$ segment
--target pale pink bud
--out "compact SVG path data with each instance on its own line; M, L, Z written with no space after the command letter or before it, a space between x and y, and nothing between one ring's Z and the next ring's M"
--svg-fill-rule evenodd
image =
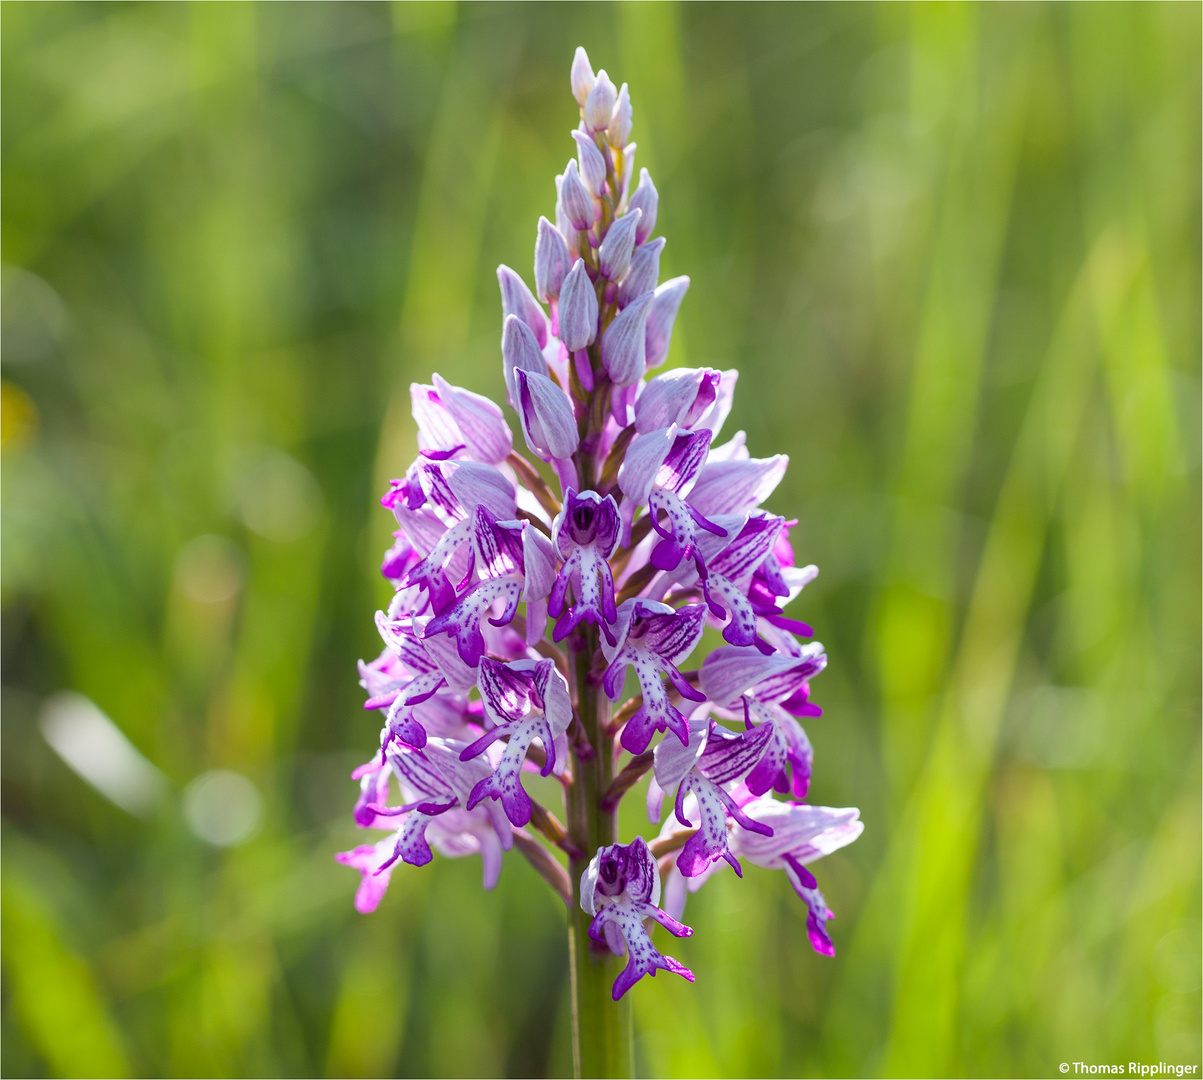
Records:
M646 168L641 170L639 185L628 201L628 211L633 208L639 208L642 212L642 218L636 237L637 243L642 244L655 229L658 207L658 192Z
M612 147L621 148L626 145L632 129L633 115L629 95L628 86L625 82L620 89L610 120L607 130L607 139Z
M577 260L563 280L559 300L559 321L560 339L570 352L585 348L595 340L598 320L598 304L595 288L588 276L583 260Z
M597 74L596 81L589 93L584 104L584 121L587 129L592 132L605 130L610 123L617 97L617 91L604 69Z
M603 156L591 137L580 130L572 130L571 135L577 144L580 176L589 192L593 197L600 197L606 178L606 164Z
M549 330L546 315L521 277L509 267L500 264L497 271L502 296L503 318L508 315L516 315L533 330L541 348L547 344Z
M562 177L560 187L560 201L566 217L576 230L590 229L594 220L594 205L592 197L579 176L576 161L572 159L568 164Z
M516 400L513 372L519 369L534 372L544 376L548 375L548 366L533 331L521 319L514 315L510 315L505 318L502 340L503 370L505 383L512 403Z
M617 299L620 307L624 307L632 300L646 292L654 291L658 282L660 256L666 242L664 237L660 237L639 246L635 251L626 274L618 290Z
M619 386L633 385L643 376L645 368L646 346L645 338L648 315L653 302L654 294L647 293L633 301L610 323L602 338L601 351L603 364L612 381Z
M516 405L521 421L523 433L529 447L542 458L567 458L576 450L579 443L579 434L571 402L562 389L546 376L516 368L514 373Z
M562 282L571 265L572 259L567 243L559 230L544 217L540 217L534 256L534 271L537 297L544 302L558 298Z
M638 208L613 221L610 226L599 248L599 263L602 274L612 282L620 281L630 265L635 242L636 232L641 213Z
M573 95L579 105L583 108L590 92L594 87L596 80L586 52L583 47L578 46L572 63L570 80Z

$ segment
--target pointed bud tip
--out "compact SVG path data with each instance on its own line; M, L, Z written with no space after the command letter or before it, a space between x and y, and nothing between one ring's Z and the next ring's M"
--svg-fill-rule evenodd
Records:
M610 123L617 98L617 90L604 69L598 72L595 83L589 92L583 107L585 125L589 131L598 131L606 129Z
M580 106L584 107L586 100L596 81L586 50L582 46L578 46L576 50L571 68L570 81L571 89L574 97Z

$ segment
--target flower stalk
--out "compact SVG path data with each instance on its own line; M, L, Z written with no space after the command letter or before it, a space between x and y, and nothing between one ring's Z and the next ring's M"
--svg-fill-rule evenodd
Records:
M574 775L578 778L566 794L570 837L584 855L569 861L569 876L573 884L573 902L569 915L570 984L574 1073L579 1077L634 1077L632 1012L629 996L613 1002L610 992L624 961L605 947L599 947L589 936L590 917L581 906L580 882L595 851L618 843L617 807L603 807L602 796L613 781L614 757L612 752L593 753L587 761L574 754ZM573 672L573 694L586 738L594 748L613 745L605 733L609 723L609 703L597 680L589 677L590 639L598 636L596 629L585 633L586 645L577 652Z
M693 931L680 921L687 897L725 865L742 875L741 858L783 872L805 906L808 931L816 952L834 951L825 925L832 915L807 865L860 835L859 813L806 804L814 754L798 718L819 716L809 685L827 661L809 626L783 613L818 571L795 566L788 521L761 508L785 473L786 457L750 458L743 433L715 445L732 404L737 372L703 368L653 373L666 358L688 277L659 283L658 192L645 169L635 186L631 98L578 49L570 77L581 121L572 135L576 153L556 182L555 222L540 218L535 246L534 294L516 271L500 266L502 372L527 452L519 452L500 405L438 377L411 388L420 455L382 500L400 526L382 567L396 594L375 619L386 649L359 669L369 708L382 719L379 752L352 774L361 783L354 823L385 836L337 856L362 874L355 905L365 913L377 907L398 864L421 867L434 858L480 854L486 889L497 883L505 852L517 849L568 906L574 1066L578 1076L633 1076L631 987L663 970L693 982L694 972L656 947L652 927L684 939ZM646 779L646 812L658 835L621 841L618 805ZM564 797L564 823L526 792L523 773L558 777ZM686 667L708 624L726 640L698 666Z

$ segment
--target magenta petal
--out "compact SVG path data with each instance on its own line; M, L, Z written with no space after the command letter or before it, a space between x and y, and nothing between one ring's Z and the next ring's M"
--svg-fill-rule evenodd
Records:
M649 560L652 565L659 570L670 571L677 568L685 554L686 550L683 545L671 539L662 539L653 549Z
M391 721L389 726L391 734L407 745L418 749L425 748L427 741L427 733L422 724L415 719L410 718L397 718Z
M499 799L509 821L516 827L522 827L528 824L532 815L532 802L521 784L519 772L507 772L503 776L499 770L480 781L474 786L467 804L467 809L471 810L486 798Z

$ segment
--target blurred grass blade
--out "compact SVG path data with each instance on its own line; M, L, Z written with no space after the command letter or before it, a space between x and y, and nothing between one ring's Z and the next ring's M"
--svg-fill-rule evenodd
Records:
M65 945L47 903L21 871L8 860L0 889L3 911L4 969L22 1027L58 1077L122 1077L130 1075L121 1034L100 994L89 966Z

